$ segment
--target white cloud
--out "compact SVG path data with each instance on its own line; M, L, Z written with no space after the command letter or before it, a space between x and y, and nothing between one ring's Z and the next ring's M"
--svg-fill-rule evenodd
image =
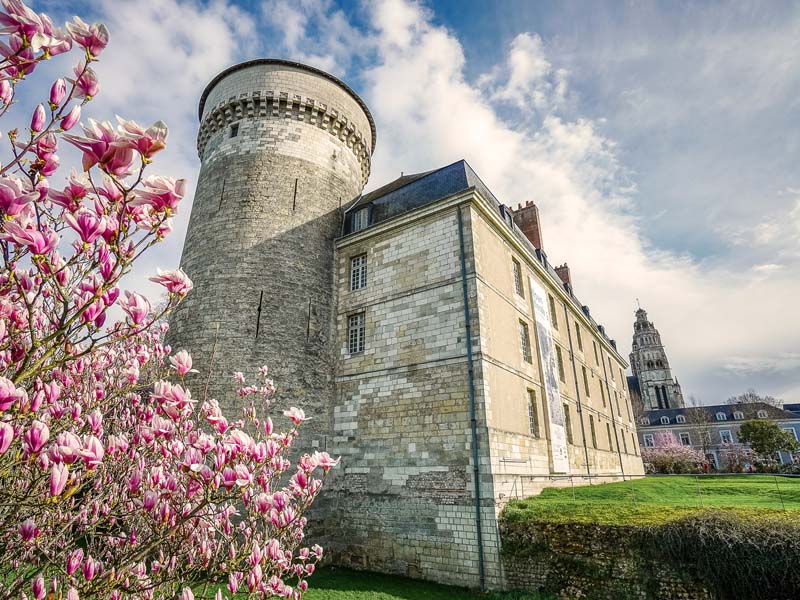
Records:
M537 84L561 71L552 65L535 33L519 36L512 42L506 61L489 70L489 75L472 84L465 76L465 57L461 43L451 31L435 23L429 10L417 3L400 0L386 0L370 4L367 9L375 60L358 74L365 84L362 92L376 119L379 138L369 187L377 187L404 172L424 171L465 157L501 200L512 205L532 198L540 205L544 228L544 244L553 262L569 261L580 298L592 307L592 312L620 342L621 351L627 352L637 296L661 329L674 366L688 393L696 390L712 401L738 391L741 381L712 381L707 375L725 365L730 354L753 355L790 351L800 334L800 322L763 318L786 310L786 295L796 291L797 284L791 273L773 269L769 278L751 278L746 271L699 263L686 254L655 248L643 235L640 222L627 211L636 188L620 165L616 145L602 133L602 122L585 118L571 119L559 112L561 94L536 94ZM485 92L487 84L511 101L538 103L544 117L539 128L506 121Z

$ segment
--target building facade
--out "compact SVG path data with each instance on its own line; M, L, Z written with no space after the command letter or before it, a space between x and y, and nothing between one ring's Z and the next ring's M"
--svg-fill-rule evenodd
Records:
M685 406L681 388L677 380L673 375L660 334L652 322L648 320L646 311L640 308L636 312L636 316L630 361L632 372L638 383L638 391L644 411L663 409L680 408Z
M718 470L729 470L726 453L741 447L748 448L739 441L739 428L743 422L755 419L772 419L783 429L791 433L796 439L800 439L800 413L780 408L764 403L745 403L716 405L671 409L654 410L644 413L639 417L638 432L641 447L648 448L657 446L659 432L671 432L679 443L695 448L703 453L711 466ZM795 463L795 457L789 453L781 452L775 458L781 464Z
M172 347L189 349L214 376L213 394L227 410L237 407L229 372L268 363L278 383L282 402L300 405L315 417L302 442L343 457L313 510L310 535L322 541L337 563L469 586L502 587L497 516L502 503L524 489L528 495L554 483L552 476L641 476L643 472L624 372L627 366L613 343L574 294L568 266L552 268L543 249L538 211L532 203L513 211L499 202L464 161L425 173L404 177L362 196L376 137L367 108L345 84L315 69L284 61L260 60L230 68L211 82L201 101L200 157L203 163L182 263L196 287L173 318ZM205 358L217 351L225 355L218 363Z

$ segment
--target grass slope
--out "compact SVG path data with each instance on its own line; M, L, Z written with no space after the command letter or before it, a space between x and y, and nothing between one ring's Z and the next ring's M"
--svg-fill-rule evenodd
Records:
M615 525L633 524L654 525L710 508L731 510L755 516L782 513L784 508L793 513L800 510L800 479L781 477L776 478L770 475L746 476L709 476L696 478L692 476L659 477L652 476L632 481L577 487L573 490L569 488L546 489L539 496L510 502L504 516L512 521L530 519L559 522L594 522Z
M427 582L400 577L342 569L324 568L315 573L309 580L310 587L303 600L482 600L551 600L543 596L529 594L509 593L483 595L463 588L439 585Z

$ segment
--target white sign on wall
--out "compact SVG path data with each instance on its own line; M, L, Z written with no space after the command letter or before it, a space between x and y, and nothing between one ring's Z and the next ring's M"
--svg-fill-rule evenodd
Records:
M529 277L529 282L533 307L535 316L543 384L546 396L549 422L551 455L553 471L559 473L570 473L570 468L564 415L559 386L558 366L552 333L550 309L546 292L534 279Z

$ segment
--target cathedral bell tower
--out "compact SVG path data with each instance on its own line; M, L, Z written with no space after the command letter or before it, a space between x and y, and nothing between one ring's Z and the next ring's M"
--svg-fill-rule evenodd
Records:
M642 401L645 410L653 410L673 408L683 408L685 404L679 383L673 376L659 332L648 319L646 311L640 307L636 312L636 316L630 361L631 366L634 376L638 379Z

